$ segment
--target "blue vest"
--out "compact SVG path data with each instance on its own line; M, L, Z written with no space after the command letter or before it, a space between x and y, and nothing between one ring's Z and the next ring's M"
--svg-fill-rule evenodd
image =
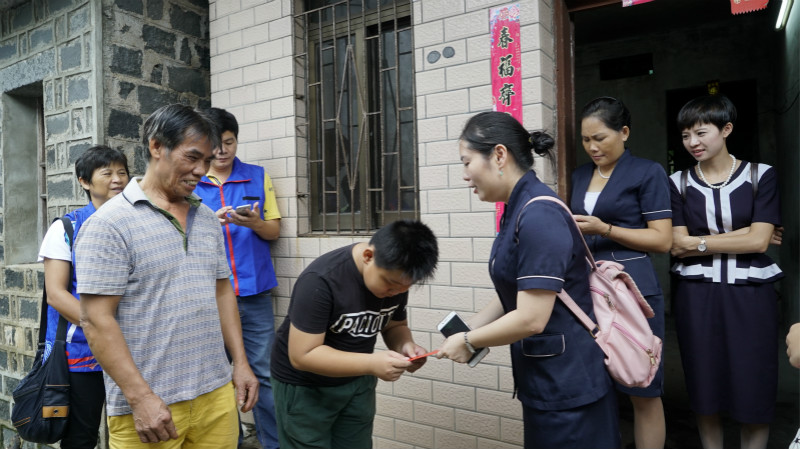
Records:
M72 372L99 372L103 370L91 352L88 343L81 327L68 322L66 350L69 365ZM64 215L72 222L74 231L73 236L77 236L80 228L87 218L95 212L95 206L91 202L86 206ZM59 318L59 313L52 307L48 305L45 360L49 354L54 341ZM77 282L74 270L72 274L70 291L75 298L80 299L76 290ZM65 233L64 238L69 246L69 236ZM75 255L73 251L72 256L72 264L75 265Z
M269 242L261 238L250 228L227 223L223 228L223 235L229 264L231 271L231 282L236 296L249 296L264 292L277 286L277 282L271 258ZM265 175L263 167L242 162L235 157L230 177L219 187L205 175L194 190L212 210L216 211L225 206L236 206L259 202L259 215L263 220L263 209L265 197L264 186Z

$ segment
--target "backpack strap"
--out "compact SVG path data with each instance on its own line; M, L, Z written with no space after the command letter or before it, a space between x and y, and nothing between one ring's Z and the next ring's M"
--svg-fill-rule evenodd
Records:
M750 177L752 185L753 191L753 195L754 201L757 196L758 192L758 186L759 182L758 175L758 169L759 165L758 163L750 162Z
M38 346L43 347L46 339L47 319L47 313L48 307L47 300L46 281L43 285L42 300L39 331ZM65 229L65 233L69 238L70 251L72 251L74 236L74 230L71 221L65 217L61 217L53 220L53 222L60 219ZM67 322L61 314L59 314L59 320L56 332L56 340L65 341L66 339ZM70 274L68 278L67 289L70 290L74 269L73 265L70 261Z
M591 252L570 209L560 199L550 196L539 196L531 199L525 204L518 215L515 230L515 235L519 234L519 222L523 211L527 206L536 201L543 200L547 200L559 204L562 208L566 210L579 234L583 243L586 254L586 259L589 264L592 271L596 271L598 268ZM600 331L596 323L591 319L571 297L563 287L556 295L568 308L589 332L595 339Z
M515 230L515 235L518 235L519 231L519 222L522 216L522 212L527 206L536 201L545 200L558 204L567 212L579 234L583 243L587 261L593 271L597 269L597 265L583 235L580 231L580 228L574 218L571 211L563 201L555 197L549 196L538 196L529 200L522 208L519 215L518 214Z
M685 202L686 198L686 194L688 186L688 181L689 171L690 169L686 168L688 169L684 169L681 173L680 190L682 200Z

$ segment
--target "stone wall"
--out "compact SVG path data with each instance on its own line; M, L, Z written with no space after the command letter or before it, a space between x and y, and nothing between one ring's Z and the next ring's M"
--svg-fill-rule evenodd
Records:
M77 156L92 143L95 133L96 96L93 69L94 40L98 37L93 24L96 18L95 7L87 0L53 0L49 1L29 1L0 12L0 93L5 101L9 95L24 98L39 98L44 128L42 134L44 138L47 199L46 217L37 216L36 208L32 208L35 220L49 220L85 202L84 193L75 179L72 167ZM0 392L0 424L4 426L2 444L12 448L16 437L10 424L11 392L23 375L30 369L35 352L43 276L41 264L35 263L35 255L16 265L7 265L4 258L0 263L3 276L0 286L0 374L2 381ZM0 254L7 255L4 250L10 237L28 236L36 244L38 229L16 229L11 214L21 214L20 210L10 207L1 211L3 237L0 241ZM15 148L16 136L28 129L3 129L0 119L0 154L13 158L38 148ZM9 205L8 196L14 194L13 186L4 183L16 173L2 172L2 205ZM8 168L8 162L4 160L0 166ZM28 125L37 128L34 121ZM1 120L4 107L0 107Z
M171 103L181 103L203 108L210 106L208 27L208 4L206 0L162 0L145 2L141 0L103 0L102 66L105 70L102 82L104 100L102 117L106 143L113 147L122 149L128 154L132 172L141 175L145 168L146 157L141 140L142 127L147 117L159 107Z
M82 151L94 144L103 143L121 149L128 155L132 174L143 174L145 167L140 134L145 118L161 105L176 102L202 107L210 106L208 27L208 3L203 0L32 0L0 10L0 93L2 100L20 98L26 101L40 97L47 193L47 217L36 217L46 222L86 203L86 196L74 176L74 162ZM10 422L11 392L32 364L38 332L39 306L43 281L42 265L35 262L35 255L21 264L7 265L6 245L12 232L24 233L38 245L43 235L36 229L13 230L4 209L0 209L0 270L3 275L0 285L0 423L3 429L0 447L18 447L19 442ZM36 148L16 148L18 129L3 129L4 102L0 102L0 208L7 204L13 185L4 185L8 167L16 151L36 152Z

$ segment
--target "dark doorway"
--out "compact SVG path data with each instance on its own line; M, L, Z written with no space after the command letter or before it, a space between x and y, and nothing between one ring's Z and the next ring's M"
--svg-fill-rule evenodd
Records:
M708 86L704 86L670 90L666 91L666 101L667 147L668 173L673 173L695 165L696 161L684 148L681 138L681 130L677 130L676 119L678 114L683 105L692 99L708 94L712 87L717 89L717 93L728 97L736 107L738 117L734 126L733 131L727 140L727 146L730 153L742 160L759 162L759 156L757 88L756 80L743 80L730 82L713 82Z
M737 108L738 117L728 144L729 151L740 159L777 165L781 155L774 145L774 76L783 67L773 67L771 49L778 45L773 31L777 2L771 2L767 10L731 16L729 1L659 0L624 9L618 0L562 0L555 3L557 48L556 63L558 101L559 145L566 145L559 155L559 192L569 191L569 177L583 150L576 138L580 123L576 123L575 109L596 96L611 95L622 99L634 115L634 134L632 148L640 156L661 162L669 174L696 164L684 149L675 121L679 109L690 99L708 93L708 81L719 80L715 87L733 101ZM663 400L666 419L666 448L697 449L702 448L688 399L672 313L667 300L665 348L665 382ZM786 330L781 330L782 336L774 346L780 365L775 419L771 426L768 449L786 449L798 428L798 371L788 366L783 339ZM652 73L632 72L625 78L601 76L602 61L635 56L652 52ZM623 448L633 448L633 411L627 396L619 396ZM739 447L739 426L724 415L725 447ZM656 270L667 278L660 280L667 296L669 288L669 255L654 255L663 261ZM780 308L785 314L787 301L795 301L784 294ZM741 36L749 36L755 46L742 45Z

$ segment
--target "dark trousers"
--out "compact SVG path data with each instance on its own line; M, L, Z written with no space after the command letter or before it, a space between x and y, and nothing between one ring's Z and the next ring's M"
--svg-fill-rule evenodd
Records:
M281 382L273 377L272 382L274 396L280 446L284 448L299 449L372 449L373 422L376 411L376 377L365 375L343 385L326 387L300 386Z
M70 372L70 408L66 434L59 444L62 449L93 449L97 444L102 413L105 397L105 393L102 372Z

